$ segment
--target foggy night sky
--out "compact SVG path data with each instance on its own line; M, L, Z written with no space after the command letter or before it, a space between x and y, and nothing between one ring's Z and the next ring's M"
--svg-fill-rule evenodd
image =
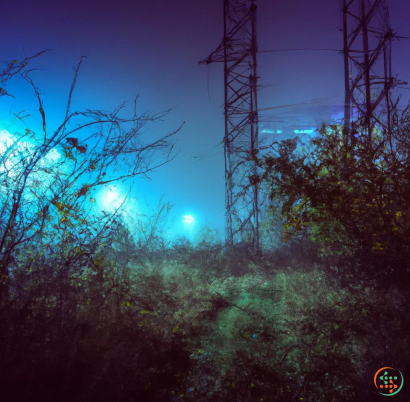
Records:
M152 181L138 179L134 187L154 205L162 194L175 205L174 212L178 218L185 214L193 214L201 225L207 220L222 228L224 221L224 171L222 145L215 147L223 139L223 73L221 64L206 66L197 64L210 54L221 42L223 31L222 0L151 0L147 1L133 0L100 1L84 0L59 1L55 0L13 0L0 3L0 62L25 58L45 49L53 50L33 61L29 66L42 68L31 76L42 91L49 132L63 120L74 67L82 55L87 56L82 66L72 106L72 111L86 108L111 110L124 101L131 101L139 94L138 107L140 112L147 110L155 112L175 107L164 123L150 127L145 136L169 133L185 121L185 125L178 135L178 147L181 151L176 160L151 175ZM343 99L343 58L336 52L301 51L258 54L260 85L272 85L259 93L259 104L261 108L308 101L315 98L332 98ZM342 48L341 16L339 0L259 0L258 5L259 50L295 48ZM28 108L36 118L31 128L38 131L40 124L37 101L28 85L21 79L16 79L7 89L17 98L4 97L0 99L0 129L11 121L10 109L15 113ZM390 0L390 19L393 30L400 36L410 36L410 1ZM393 41L393 73L404 81L410 81L410 40ZM212 156L197 162L194 157L207 153ZM408 97L408 90L401 90L404 98ZM128 111L132 115L132 101Z

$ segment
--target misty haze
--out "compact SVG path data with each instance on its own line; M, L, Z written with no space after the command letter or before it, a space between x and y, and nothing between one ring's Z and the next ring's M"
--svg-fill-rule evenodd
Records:
M410 2L402 0L294 0L98 1L16 0L0 4L1 59L0 63L0 401L83 402L299 402L374 402L391 395L399 402L409 401L410 339L410 105L407 70L410 63Z

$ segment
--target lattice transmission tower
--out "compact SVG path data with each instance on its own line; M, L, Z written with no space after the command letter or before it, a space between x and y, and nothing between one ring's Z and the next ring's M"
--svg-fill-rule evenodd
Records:
M222 43L204 60L199 64L206 64L221 62L224 66L224 107L225 125L224 146L225 170L226 241L228 245L244 240L243 235L245 231L252 234L254 247L259 250L259 190L256 178L257 170L258 137L257 72L257 50L256 16L257 8L254 0L223 0L224 32Z
M343 49L345 80L345 128L347 133L353 118L360 123L369 137L375 127L390 135L397 116L397 103L393 104L391 97L391 92L394 87L402 83L392 73L392 41L398 37L391 28L390 24L388 0L343 0L343 33L344 45ZM357 110L354 117L353 110Z

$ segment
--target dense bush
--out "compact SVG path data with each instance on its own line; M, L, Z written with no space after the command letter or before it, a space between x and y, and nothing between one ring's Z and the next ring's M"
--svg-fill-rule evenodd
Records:
M410 284L407 263L410 257L409 220L410 201L409 192L410 185L409 148L405 146L403 129L400 137L393 138L376 132L372 133L372 139L355 129L351 135L356 140L348 143L344 140L342 127L334 126L329 127L323 126L319 133L303 151L297 149L298 139L280 143L277 156L273 155L266 157L264 162L265 170L263 178L271 183L271 198L283 200L282 211L286 218L283 231L285 240L300 233L307 232L312 240L319 244L322 256L339 256L345 261L345 265L355 277L377 278L381 283ZM406 121L406 113L401 120Z

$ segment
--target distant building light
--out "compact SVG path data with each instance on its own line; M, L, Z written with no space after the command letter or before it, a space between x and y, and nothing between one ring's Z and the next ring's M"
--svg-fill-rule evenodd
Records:
M313 130L294 130L294 133L299 134L311 134L315 131Z
M272 130L265 129L260 132L262 133L272 134L275 132Z
M283 133L283 131L281 130L277 130L278 135L279 134Z

